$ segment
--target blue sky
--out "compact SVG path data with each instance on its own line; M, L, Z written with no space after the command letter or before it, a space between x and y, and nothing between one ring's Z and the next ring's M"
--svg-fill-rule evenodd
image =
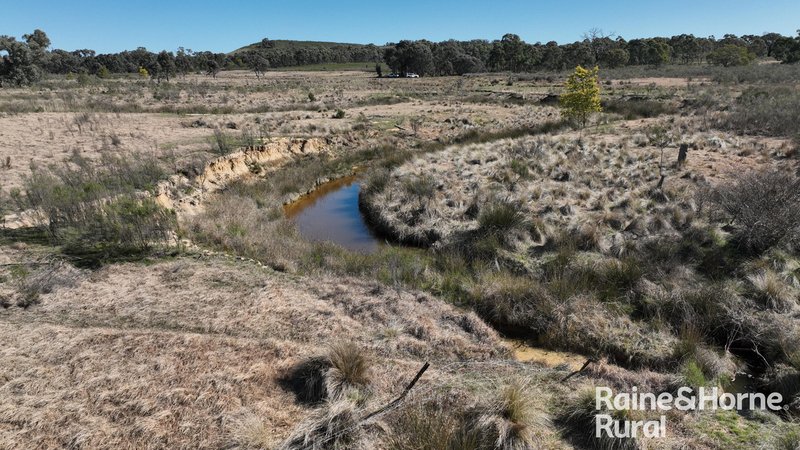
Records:
M303 0L287 1L197 0L190 2L139 0L121 2L93 0L36 0L0 0L0 34L19 36L39 27L49 34L55 48L69 49L88 48L103 52L112 52L144 46L151 50L174 50L180 46L193 49L226 52L262 38L312 40L381 44L402 39L498 39L506 32L516 33L529 42L554 40L563 43L578 40L583 32L595 26L628 38L691 33L700 36L734 34L760 34L769 30L793 36L800 25L800 0L775 0L764 2L749 0L714 0L610 1L588 0L556 1L486 1L382 0L364 1L342 0L320 1Z

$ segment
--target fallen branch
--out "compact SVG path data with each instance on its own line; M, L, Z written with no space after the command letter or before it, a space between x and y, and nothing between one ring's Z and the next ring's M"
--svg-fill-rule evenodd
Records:
M566 381L574 376L579 374L583 372L590 364L597 362L597 360L593 358L589 358L583 365L580 369L569 374L560 381L562 383Z
M401 394L401 395L385 406L369 414L361 419L360 423L365 422L397 406L404 399L419 380L424 373L430 366L429 362L426 362Z

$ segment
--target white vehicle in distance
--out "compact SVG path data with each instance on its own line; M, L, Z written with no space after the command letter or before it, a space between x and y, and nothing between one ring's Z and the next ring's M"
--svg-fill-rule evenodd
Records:
M418 74L409 72L409 73L406 74L406 78L419 78L419 76Z

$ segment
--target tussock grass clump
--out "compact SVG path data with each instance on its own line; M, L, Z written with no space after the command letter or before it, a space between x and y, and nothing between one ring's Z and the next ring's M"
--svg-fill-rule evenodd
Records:
M789 285L777 274L771 270L764 270L759 273L748 276L750 282L755 293L756 299L766 307L779 312L789 312L796 304L797 294L796 290Z
M345 399L361 404L371 395L371 376L370 363L365 351L354 344L349 342L337 342L330 346L326 355L309 358L293 366L280 380L283 386L294 393L298 401L308 404L316 404L326 400L331 401Z
M765 392L777 392L781 394L783 398L783 403L788 406L791 413L796 416L800 415L800 372L795 368L785 364L778 364L762 376L758 383L761 390Z
M633 386L637 386L640 391L645 390L656 392L673 391L680 386L680 381L677 375L670 373L655 372L650 370L643 369L635 370L628 370L617 365L611 364L605 359L600 359L596 363L588 365L584 372L588 376L600 379L609 386L619 391L630 391Z
M403 188L407 194L415 198L419 202L421 203L432 198L436 189L436 182L431 176L425 175L415 176L403 180Z
M695 343L703 337L712 338L719 332L724 332L725 327L733 325L732 321L747 307L745 301L736 291L735 286L729 283L711 283L694 287L678 288L669 293L664 287L645 280L636 286L637 292L640 297L638 306L644 316L668 324L674 332L693 342L687 348L687 353L693 351Z
M476 204L478 228L471 230L465 230L454 234L443 246L446 250L474 263L480 261L497 261L502 250L514 247L514 243L529 238L528 222L515 204L509 201L489 201L479 208Z
M299 424L285 441L276 447L280 450L340 450L362 448L360 440L363 433L359 421L361 412L357 409L353 403L342 400L328 403L312 413L310 417Z
M281 442L276 442L274 432L264 420L263 418L256 415L248 415L235 421L234 431L232 432L231 441L239 447L247 449L271 449L276 447Z
M364 187L365 195L374 195L382 192L386 187L388 183L389 171L385 169L380 169L370 172L368 179L367 179Z
M471 399L460 396L436 396L430 399L411 402L401 407L400 411L387 421L391 431L388 437L388 448L400 450L487 450L496 449L525 450L537 448L539 427L544 427L548 424L535 410L529 382L514 377L510 382L492 388L478 398L475 404L470 406Z
M492 325L507 334L529 338L551 348L565 349L591 355L606 355L616 363L628 367L663 367L676 359L671 355L674 338L659 330L654 330L632 320L621 310L619 303L600 300L592 290L597 286L593 283L577 286L585 282L579 279L557 278L543 284L528 276L516 275L501 271L496 273L489 272L481 275L475 282L468 296L470 304ZM608 299L617 297L608 293Z
M463 409L464 405L439 398L435 398L428 401L418 401L404 405L391 421L392 431L388 437L387 448L395 450L436 450L477 449L477 440L472 436L464 436L462 421Z
M678 285L670 291L645 279L637 285L636 306L646 320L668 326L674 335L681 335L681 340L674 348L674 357L683 361L694 360L710 379L729 374L740 364L733 356L755 367L768 367L776 363L785 362L800 346L797 336L797 326L787 316L761 306L742 292L742 284L737 280L729 280L722 282L705 282L695 287L690 285L697 283L697 278L690 277L673 280ZM726 351L712 350L706 345L717 345Z
M331 366L326 375L326 390L331 398L353 397L361 403L369 393L371 378L370 363L365 351L354 344L349 342L339 342L331 346L327 357L330 362Z
M707 379L726 383L735 378L737 371L742 365L735 359L731 353L723 350L717 350L704 345L697 348L692 357L693 361L695 362Z
M524 215L521 213L519 205L505 201L492 202L482 208L478 217L479 231L486 234L492 234L496 233L502 236L506 233L523 227L525 223Z
M506 272L485 274L478 280L471 294L473 306L498 329L509 331L516 331L516 334L523 333L539 332L545 330L552 317L548 312L556 308L547 290L536 281L528 277L514 275Z
M497 398L480 412L468 428L478 436L479 448L499 448L513 450L523 450L533 448L535 442L533 432L535 427L541 419L534 413L531 395L529 388L522 380L514 380L508 384L497 394Z
M639 448L636 438L611 438L604 434L598 439L595 434L596 427L595 423L597 414L609 414L617 420L624 419L624 411L597 410L595 402L595 391L594 389L584 391L566 403L562 410L556 416L556 423L564 427L568 438L578 445L596 450L635 450Z
M505 248L513 247L514 242L526 238L527 221L517 205L510 202L493 200L480 207L477 219L478 227L474 230L468 230L455 234L451 240L445 245L447 249L461 255L465 259L472 261L496 261L501 251Z

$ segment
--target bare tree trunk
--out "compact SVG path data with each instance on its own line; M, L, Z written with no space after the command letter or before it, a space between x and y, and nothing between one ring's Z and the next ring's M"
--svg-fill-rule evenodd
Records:
M678 158L677 162L679 167L683 166L686 160L688 149L688 144L684 143L680 145L679 151Z
M657 189L661 189L664 181L665 180L664 167L664 147L661 147L661 154L659 168L659 173L660 177L659 181L657 185Z

